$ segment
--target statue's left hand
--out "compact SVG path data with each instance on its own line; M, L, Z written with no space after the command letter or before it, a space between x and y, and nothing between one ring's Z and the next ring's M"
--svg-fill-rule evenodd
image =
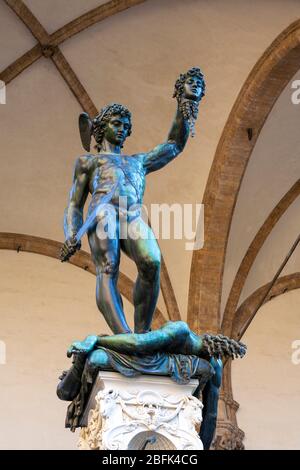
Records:
M178 101L179 108L183 116L186 120L188 120L192 117L195 121L196 120L198 115L198 108L200 100L198 100L198 101L181 97Z

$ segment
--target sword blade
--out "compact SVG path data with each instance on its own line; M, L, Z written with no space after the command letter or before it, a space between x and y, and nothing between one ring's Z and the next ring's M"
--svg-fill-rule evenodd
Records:
M100 204L96 207L83 224L81 228L78 231L76 235L76 239L77 243L79 243L84 234L85 234L92 225L96 219L99 208L103 205L108 204L111 200L117 188L119 182L119 178L109 192L105 194L104 195L100 201Z

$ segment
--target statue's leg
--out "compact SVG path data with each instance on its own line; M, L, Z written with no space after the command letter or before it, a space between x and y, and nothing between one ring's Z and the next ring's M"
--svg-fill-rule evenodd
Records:
M210 448L215 432L217 420L218 403L219 397L219 392L221 384L222 378L222 372L223 368L221 360L212 358L210 362L214 369L215 373L213 377L206 384L202 393L203 409L203 420L201 426L200 433L200 437L203 443L204 449L207 450Z
M156 306L160 287L160 251L154 235L150 227L141 220L143 219L139 218L130 224L127 238L121 240L121 248L136 264L138 270L138 274L133 293L133 298L135 310L134 317L134 329L136 333L144 333L149 331Z
M117 227L115 237L108 237L103 239L99 238L95 230L90 230L88 236L92 257L96 267L97 282L96 287L96 301L99 309L114 334L132 332L126 321L123 309L121 297L117 287L117 282L119 273L120 251L120 245Z
M110 371L111 367L108 355L105 350L101 349L97 349L93 351L89 354L88 361L88 365L92 367L97 367L101 369L101 370L105 370L106 369Z
M76 397L79 392L81 385L81 378L82 374L85 364L86 360L86 356L82 354L83 355L79 355L75 354L73 358L73 363L71 367L68 371L63 372L62 376L60 377L60 381L57 387L57 395L61 400L72 401Z
M168 322L159 329L145 333L121 334L110 336L102 336L98 337L98 345L117 352L125 354L154 354L157 352L162 352L170 353L175 351L182 352L181 348L185 345L187 339L190 333L189 326L184 322L178 321L176 322Z

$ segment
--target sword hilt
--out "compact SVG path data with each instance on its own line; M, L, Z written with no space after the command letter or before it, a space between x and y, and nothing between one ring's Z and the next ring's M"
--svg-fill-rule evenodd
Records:
M81 242L76 235L75 236L68 238L62 246L61 249L60 254L60 258L61 262L65 262L69 260L81 247ZM70 245L67 245L69 241Z

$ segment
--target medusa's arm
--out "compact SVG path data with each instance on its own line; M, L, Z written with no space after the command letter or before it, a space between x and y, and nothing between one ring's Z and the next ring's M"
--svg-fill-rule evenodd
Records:
M213 377L206 384L202 393L203 409L203 419L199 435L202 442L205 450L209 450L210 447L213 440L216 428L219 394L222 378L222 374L223 368L221 360L212 358L210 362L214 369L215 373Z

